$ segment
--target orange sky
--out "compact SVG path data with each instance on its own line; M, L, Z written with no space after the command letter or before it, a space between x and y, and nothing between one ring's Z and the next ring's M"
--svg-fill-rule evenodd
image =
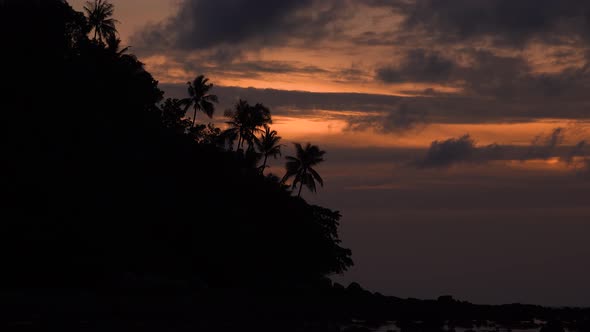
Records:
M202 60L202 54L208 51L190 53L171 50L147 55L141 57L147 68L161 83L184 83L200 73L190 69L186 63L200 63L200 69L210 69L206 74L216 85L321 92L345 92L383 94L403 96L410 94L419 95L422 90L433 89L439 93L460 94L463 89L452 82L411 82L385 83L373 78L375 68L384 63L399 62L401 53L407 46L394 47L383 45L352 49L349 42L336 40L309 47L302 47L302 41L295 39L286 45L264 47L257 50L248 50L240 55L239 61L287 65L297 68L308 66L321 69L301 72L267 72L262 75L228 69ZM549 133L553 128L570 126L571 120L539 119L525 123L440 124L434 123L418 129L392 134L377 132L371 129L351 130L343 117L331 116L331 110L319 110L301 117L275 116L274 128L288 141L310 141L339 146L364 147L428 147L431 142L469 134L480 144L485 145L494 143L512 145L528 145L536 135ZM133 36L146 25L164 21L177 11L178 0L113 0L116 7L116 16L120 21L119 30L124 43L136 41ZM490 46L488 41L482 40L478 43L503 56L524 55L533 71L539 74L557 72L569 65L581 63L583 51L571 46L550 46L533 42L520 49L507 49ZM400 25L401 18L382 8L361 8L349 17L347 35L351 36L365 32L387 32ZM439 51L449 54L461 49L462 45L453 45ZM583 139L578 135L568 135L566 144L575 144L576 140ZM344 69L355 73L354 79L338 76ZM457 62L470 66L470 57L458 57ZM72 5L80 10L85 0L71 0ZM554 57L556 52L569 55L557 62ZM346 116L355 117L355 110L351 109ZM410 47L419 47L423 41L418 41Z
M347 122L341 119L331 119L319 115L315 117L307 117L303 118L280 116L274 116L273 129L277 130L286 139L293 141L300 141L305 140L326 142L336 146L369 147L409 147L416 148L429 146L432 141L446 139L468 134L475 138L478 144L484 145L495 144L528 146L537 135L548 134L557 127L567 128L571 126L571 122L567 121L551 119L525 123L501 124L432 124L418 130L395 134L376 132L372 130L351 130ZM573 145L585 137L585 131L580 131L567 137L563 144L568 145Z

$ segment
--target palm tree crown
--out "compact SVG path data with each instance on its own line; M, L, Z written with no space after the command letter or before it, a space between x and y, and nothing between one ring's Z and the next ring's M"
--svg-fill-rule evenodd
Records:
M193 116L192 127L195 126L197 111L199 110L206 114L210 118L212 119L215 108L213 103L218 103L218 96L209 93L213 87L213 83L209 83L209 79L203 75L199 75L192 82L188 82L188 91L189 97L182 100L183 103L187 109L192 106L194 110Z
M225 116L231 119L226 123L231 126L227 131L228 135L238 139L238 145L237 150L242 149L244 143L248 143L248 151L252 151L254 148L256 134L264 131L260 128L265 127L272 123L272 119L268 108L262 104L258 103L252 107L246 100L239 100L235 105L233 110L226 111Z
M279 144L281 138L275 130L271 130L267 125L264 132L260 138L255 137L254 141L257 148L260 153L264 155L264 159L263 163L261 167L261 173L263 173L267 163L267 157L271 156L276 159L276 157L281 155L281 144Z
M312 167L324 161L323 156L326 152L319 149L319 146L309 144L308 142L304 149L301 144L295 142L296 156L287 156L286 173L282 180L284 182L288 180L289 178L294 177L292 188L296 187L299 182L300 185L298 195L300 197L302 188L304 184L311 192L316 192L316 181L323 187L323 180L319 174Z
M86 13L88 22L90 26L94 31L94 40L102 41L111 38L117 34L117 31L115 26L118 21L113 18L114 10L114 5L105 0L94 0L94 2L87 2L83 9Z

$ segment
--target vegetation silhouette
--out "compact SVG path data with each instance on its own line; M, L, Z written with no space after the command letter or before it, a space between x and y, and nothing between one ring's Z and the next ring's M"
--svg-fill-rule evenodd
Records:
M296 150L296 156L287 156L286 173L282 180L284 182L293 177L292 188L296 188L297 184L299 184L298 197L300 197L302 189L304 185L312 192L316 192L316 181L323 187L323 180L317 171L312 167L324 161L323 157L326 152L319 149L319 147L309 143L304 147L298 143L294 143Z
M262 155L264 159L262 165L260 166L261 174L263 173L267 166L267 160L269 156L270 156L276 159L278 155L281 156L281 149L282 145L279 143L281 139L276 130L272 130L267 126L262 134L260 138L254 136L254 141L258 150Z
M90 28L94 31L94 40L102 43L103 40L112 41L114 37L115 39L117 34L116 25L119 22L113 18L115 6L106 0L94 0L94 2L88 1L84 7L84 8Z
M243 146L254 152L257 133L275 143L258 147L258 152L274 157L279 137L270 130L270 110L261 104L250 106L245 100L230 118L236 124L225 132L211 124L196 125L186 114L188 109L184 100L165 98L157 82L134 55L124 52L95 30L87 18L62 0L0 0L0 40L11 48L2 63L0 141L0 181L2 221L0 225L0 326L7 331L24 326L46 330L131 331L237 331L337 331L360 320L371 326L394 320L403 328L416 326L418 321L470 326L488 319L514 325L537 318L547 321L559 320L569 330L588 331L590 311L573 308L554 309L523 305L479 306L450 299L425 301L382 296L363 289L356 282L346 287L330 281L329 276L347 270L353 263L350 250L343 247L338 235L340 212L309 204L289 191L279 178L271 174L264 176L257 165L243 155ZM324 182L311 168L323 160L324 152L309 143L305 148L298 146L287 178L294 177L298 185L315 189L315 181ZM237 152L228 143L232 132L239 141Z
M265 132L260 128L264 128L273 123L269 108L259 103L251 106L247 101L240 99L234 106L234 110L226 110L224 115L230 120L226 122L230 127L226 130L226 134L230 141L230 149L233 149L233 142L238 138L237 151L243 151L244 143L248 144L247 152L254 152L256 134Z
M188 91L189 97L182 100L182 103L185 104L186 110L192 106L194 111L192 121L192 127L195 127L197 111L201 111L210 118L212 118L215 110L214 103L218 103L218 96L209 93L213 87L213 83L209 83L209 79L202 75L198 75L192 82L188 82Z

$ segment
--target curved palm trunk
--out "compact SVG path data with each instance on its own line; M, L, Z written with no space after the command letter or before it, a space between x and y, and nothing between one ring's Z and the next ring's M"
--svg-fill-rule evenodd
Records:
M247 151L250 152L253 150L253 145L252 147L253 141L252 143L253 134L252 130L248 130L247 134L248 136L246 140L248 147Z
M298 193L298 198L300 197L303 185L304 185L303 181L300 181L300 187ZM305 179L306 171L304 171L302 175L303 175L302 178L303 179Z
M261 170L261 174L263 174L266 166L267 162L268 155L266 153L265 156L263 164Z
M194 111L193 120L192 124L192 128L196 127L195 126L196 120L197 109L195 106Z

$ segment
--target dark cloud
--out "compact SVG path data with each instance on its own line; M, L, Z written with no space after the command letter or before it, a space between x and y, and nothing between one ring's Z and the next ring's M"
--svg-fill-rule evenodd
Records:
M349 83L351 82L364 83L372 80L372 76L370 75L364 70L357 67L356 68L354 64L350 66L352 67L342 69L332 74L333 82L342 83Z
M398 34L392 31L382 32L366 31L359 34L348 37L353 41L355 45L364 46L390 46L398 44L400 39Z
M350 111L371 112L386 111L393 108L397 108L400 103L404 98L395 96L357 93L319 93L315 92L249 88L216 86L214 91L220 98L220 107L231 106L236 100L240 98L249 100L253 102L261 102L273 109L273 113L280 114L290 114L294 112L301 114L318 110L334 110L339 111L346 110ZM162 84L161 86L168 95L175 97L183 97L186 93L186 86L181 84Z
M413 82L426 82L437 83L459 89L458 95L482 98L480 102L490 102L490 97L496 102L513 104L511 115L515 117L528 116L519 112L533 113L533 110L519 110L515 108L532 107L536 103L556 102L560 104L558 111L568 112L573 103L588 104L587 93L590 89L590 66L586 65L575 67L576 63L560 72L544 73L538 73L530 66L529 61L522 56L503 56L495 54L488 50L465 48L455 53L454 58L434 52L429 53L423 50L418 51L412 50L407 53L400 65L393 66L386 66L376 69L376 79L386 83ZM543 113L545 107L536 109L540 118ZM459 58L467 61L469 65L459 65Z
M280 61L245 61L232 64L228 64L224 69L228 71L234 71L239 72L243 75L253 77L262 74L286 74L301 73L314 74L327 72L326 70L312 65L305 65L296 63Z
M471 59L472 63L470 66L461 68L458 72L454 73L457 79L464 81L464 87L466 93L484 96L493 96L499 98L509 99L513 96L522 93L522 88L530 88L530 84L533 79L529 76L530 68L526 60L521 57L517 57L499 56L488 51L482 50L468 50L465 52Z
M427 123L427 116L426 112L419 110L413 110L409 108L407 104L401 104L397 111L389 112L383 121L381 130L387 132L395 132L406 131L416 129L425 126Z
M524 161L528 160L558 158L573 168L585 168L589 161L590 153L587 148L587 140L582 140L573 146L564 145L567 128L557 127L548 134L541 134L536 136L528 147L522 147L493 144L481 147L477 146L475 140L468 134L458 138L452 138L442 141L433 141L424 158L419 159L414 165L426 168L447 167L462 163L482 163L505 160L519 160Z
M556 157L565 162L570 166L575 169L580 167L584 168L590 159L590 152L588 148L587 140L583 139L579 141L573 146L564 145L566 134L575 131L575 125L565 128L559 127L554 129L548 134L541 134L536 136L532 141L526 154L522 159L547 159Z
M302 115L312 113L318 110L353 111L358 114L349 118L352 127L368 127L397 129L410 127L414 124L418 127L432 123L473 124L478 123L510 123L525 122L548 118L570 120L586 120L590 113L590 101L581 97L569 100L551 99L535 99L525 96L521 99L505 100L475 96L453 96L438 94L422 97L402 97L385 95L354 93L318 93L314 92L215 86L214 91L220 98L219 110L231 107L237 99L242 98L254 102L261 102L270 107L274 114L287 115ZM167 96L180 98L186 96L186 84L160 84ZM359 117L358 112L367 114Z
M341 15L346 6L341 6L339 1L297 0L219 0L215 1L201 0L181 0L177 14L163 22L149 26L136 36L134 41L141 49L154 51L159 49L192 50L201 50L222 45L242 45L242 47L256 47L288 43L293 38L302 38L309 42L331 33L333 27L328 24Z
M518 99L519 102L543 99L556 99L563 103L574 100L586 100L585 93L590 87L590 73L587 66L579 67L570 67L560 72L554 73L536 73L525 58L518 56L500 56L484 50L469 50L465 53L474 61L470 67L463 67L456 74L456 79L464 81L466 93L483 96L494 97L506 100Z
M577 159L578 157L587 158L590 154L588 150L588 143L586 140L582 140L575 145L567 155L565 158L565 160L568 164L572 165L573 163L574 167L575 167L578 162Z
M450 0L446 1L432 0L419 0L409 1L391 0L375 1L367 0L369 4L375 5L390 6L405 17L404 27L422 32L435 37L439 40L455 42L470 40L479 40L486 37L491 38L495 43L520 47L532 39L539 39L546 42L561 43L577 38L587 38L590 25L590 2L583 0L480 0L476 1L468 0Z
M427 113L422 109L416 109L410 106L406 103L401 103L393 109L385 112L382 112L378 115L359 116L349 117L348 120L350 130L362 130L371 128L379 132L401 134L413 131L419 131L428 125L431 120L429 118Z
M430 52L423 49L414 49L406 53L404 58L399 65L384 67L378 69L376 75L379 80L389 83L416 82L444 82L448 81L456 65L453 61L444 57L440 53L434 52Z
M524 157L523 159L547 159L555 156L555 152L558 147L564 142L565 136L565 128L558 127L553 130L550 134L546 135L541 134L535 137L531 143L528 153Z
M268 74L317 74L326 73L327 71L318 67L297 62L275 61L245 61L240 61L218 62L213 65L200 62L188 62L183 65L185 70L191 72L205 72L213 74L222 74L226 77L243 78L258 78Z
M229 78L263 78L265 74L322 74L335 82L356 84L373 80L386 83L427 83L456 89L458 95L484 99L440 99L433 90L407 91L419 95L434 95L438 104L490 102L488 98L498 98L491 103L501 103L490 117L505 117L503 109L510 110L509 118L527 118L536 110L535 118L558 110L548 110L551 100L566 114L557 116L579 118L580 103L588 104L585 92L590 90L590 66L579 63L583 58L581 48L588 46L580 41L590 34L590 2L571 0L560 1L546 0L452 0L448 1L426 0L365 0L337 1L305 0L301 1L239 0L181 0L177 13L167 20L148 27L136 35L132 43L140 55L163 51L188 73L210 73ZM363 68L319 68L311 63L296 63L280 61L254 61L244 55L249 51L271 47L288 45L302 50L331 42L343 43L349 41L351 53L378 46L396 46L395 50L404 50L400 61L377 65L374 71ZM552 63L566 68L560 72L538 73L524 54L500 51L507 46L522 45L532 39L547 43L567 39L568 48L548 52ZM402 26L390 31L380 31L369 24L366 31L357 31L354 18L365 6L390 8L403 17ZM493 50L484 46L487 36L499 42ZM458 42L451 47L442 42L452 40ZM359 63L373 61L377 59L358 59ZM459 113L465 109L459 105ZM464 106L480 108L476 105Z
M475 142L470 135L465 135L459 138L453 138L442 141L433 141L424 158L416 164L421 167L448 167L458 163L468 163L485 162L502 159L504 152L504 147L494 144L482 147L477 147Z

